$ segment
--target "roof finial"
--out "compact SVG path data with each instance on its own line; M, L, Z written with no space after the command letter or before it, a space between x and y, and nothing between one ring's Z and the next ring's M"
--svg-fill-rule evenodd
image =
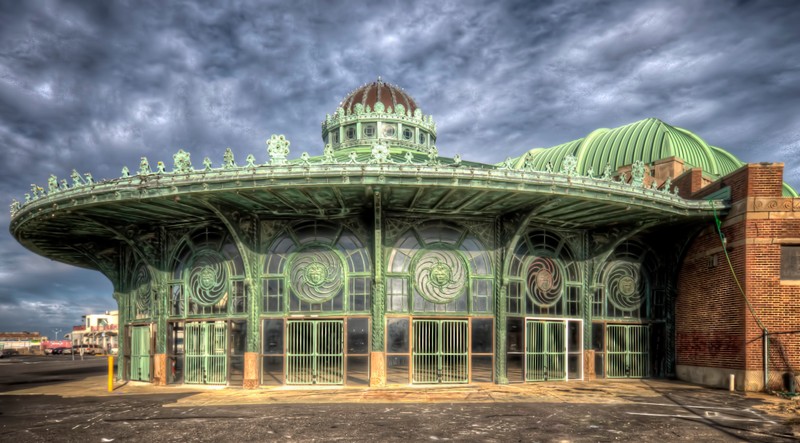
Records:
M377 80L378 83L381 83L382 81L381 77L382 76L378 75Z

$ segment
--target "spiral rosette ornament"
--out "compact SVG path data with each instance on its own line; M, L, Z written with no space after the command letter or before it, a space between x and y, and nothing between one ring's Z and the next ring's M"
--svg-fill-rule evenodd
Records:
M415 270L415 280L417 289L424 298L434 303L441 304L449 302L461 295L466 282L466 268L455 252L444 250L427 251L417 262Z
M334 252L330 250L320 250L316 251L303 251L294 256L290 268L290 281L295 294L301 299L309 303L321 303L331 299L339 293L343 283L343 266L341 258Z
M527 283L528 295L538 306L549 307L553 305L561 299L562 291L562 273L558 265L553 259L544 257L535 257L528 266Z
M135 297L136 310L138 314L149 314L150 312L152 302L151 299L151 286L148 272L144 264L139 264L135 270L132 281L132 287Z
M608 300L617 308L624 311L629 311L637 309L641 306L644 300L645 292L645 279L641 276L640 265L628 262L616 262L611 265L606 272L605 278L607 295Z
M209 249L204 249L195 253L189 276L188 285L189 293L192 299L197 303L204 306L208 306L217 305L223 298L227 296L227 271L224 257L217 252Z

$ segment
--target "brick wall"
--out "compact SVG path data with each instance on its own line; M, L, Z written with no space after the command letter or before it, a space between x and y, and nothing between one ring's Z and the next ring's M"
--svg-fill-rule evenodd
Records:
M672 183L672 191L676 186L678 189L678 195L684 198L691 198L692 194L698 191L703 187L704 183L702 175L702 170L699 168L692 168L675 178Z
M766 207L766 210L754 210L746 222L747 238L753 240L747 246L747 271L746 283L753 307L771 336L770 370L786 371L792 368L796 371L800 371L800 286L781 281L780 276L781 254L781 244L800 244L800 209L796 212L773 211ZM759 339L762 333L755 321L747 321L747 369L759 369L762 364L762 345ZM776 199L771 201L791 201L800 199ZM781 346L785 355L779 355Z
M722 251L720 239L713 226L713 222L709 222L709 227L703 230L692 242L681 266L677 284L676 315L676 364L681 365L737 369L745 369L745 324L744 319L745 307ZM744 275L745 251L743 247L729 248L729 254L737 274ZM740 237L737 231L743 232L741 225L725 226L723 231L728 239Z
M727 239L727 249L735 270L756 314L771 333L770 372L800 371L800 285L780 280L780 244L800 244L800 199L781 198L783 164L772 164L749 164L716 182L692 193L692 198L701 198L725 186L731 187L732 209L724 219L722 229ZM747 307L731 274L712 222L692 241L682 263L677 284L676 320L677 364L694 366L759 371L763 369L762 331ZM781 378L770 377L770 387L780 388ZM680 178L688 185L692 184L692 170ZM718 266L710 266L711 261L716 254Z

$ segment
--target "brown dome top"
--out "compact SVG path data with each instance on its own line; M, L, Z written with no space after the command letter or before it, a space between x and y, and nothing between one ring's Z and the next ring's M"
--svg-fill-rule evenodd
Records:
M415 101L404 91L400 87L384 82L378 77L377 81L365 85L357 89L349 94L342 100L341 105L348 113L353 113L356 104L361 103L364 107L368 106L373 111L376 104L379 100L387 109L391 107L393 112L398 104L402 104L406 111L414 112L417 108Z

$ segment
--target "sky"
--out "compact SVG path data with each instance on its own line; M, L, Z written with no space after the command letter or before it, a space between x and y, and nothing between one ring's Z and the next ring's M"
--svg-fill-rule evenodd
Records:
M119 177L123 165L135 171L141 156L171 165L171 157L179 148L189 151L196 160L208 156L218 165L227 146L239 162L252 152L261 163L267 159L265 141L273 134L284 134L291 142L292 157L323 152L319 125L350 91L377 78L403 87L437 123L437 146L442 156L462 155L465 159L494 163L536 147L546 147L577 139L600 127L612 128L653 116L687 130L749 162L785 162L784 179L800 191L800 4L794 1L621 0L617 1L412 1L268 2L26 1L0 0L0 198L22 200L33 182L45 187L50 173L65 179L74 168L98 179ZM78 269L43 258L21 247L9 233L9 211L0 211L0 331L36 330L45 335L79 324L82 315L116 309L110 282L97 272Z

